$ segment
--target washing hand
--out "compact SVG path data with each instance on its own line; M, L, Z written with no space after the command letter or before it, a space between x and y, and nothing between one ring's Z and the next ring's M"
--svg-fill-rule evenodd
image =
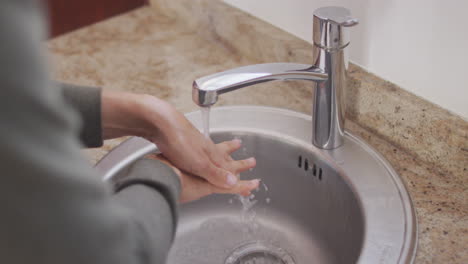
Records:
M129 135L141 136L155 143L168 161L174 166L183 172L185 185L193 187L191 193L198 187L202 189L200 193L224 192L246 194L258 187L258 181L256 184L240 181L236 175L256 166L256 162L254 158L236 161L231 158L230 154L241 147L241 142L236 140L215 144L209 139L205 138L187 119L170 104L153 96L103 91L102 111L104 138L111 138ZM196 195L186 195L191 197Z
M182 188L181 189L181 193L179 199L179 203L184 203L196 200L205 196L216 193L231 194L240 194L244 196L249 196L252 190L258 188L260 180L251 180L249 181L239 180L235 186L229 189L223 188L218 187L210 183L204 179L179 170L179 169L171 164L163 155L158 155L152 154L147 156L147 158L158 160L172 167L180 179Z

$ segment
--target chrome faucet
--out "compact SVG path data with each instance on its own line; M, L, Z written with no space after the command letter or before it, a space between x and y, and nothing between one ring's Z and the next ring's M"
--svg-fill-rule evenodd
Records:
M218 95L255 84L276 80L303 80L314 81L314 90L312 112L312 143L317 147L323 149L334 149L343 144L345 113L345 96L348 61L345 53L349 40L346 28L358 24L357 19L352 18L349 10L341 7L323 7L314 11L313 22L313 65L290 63L270 63L246 66L233 69L200 78L194 81L192 95L195 103L203 107L211 106L217 102Z

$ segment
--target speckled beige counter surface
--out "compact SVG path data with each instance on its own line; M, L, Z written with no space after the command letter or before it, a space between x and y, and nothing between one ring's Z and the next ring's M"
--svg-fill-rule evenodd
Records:
M191 99L191 84L194 79L208 74L243 65L264 62L292 61L307 63L311 61L310 44L294 37L287 33L216 0L154 0L151 7L145 7L51 40L48 44L54 66L55 78L78 84L100 86L106 89L124 90L155 95L172 103L183 113L198 109ZM347 129L363 138L387 158L404 180L412 197L418 215L419 231L419 245L416 264L437 263L468 263L468 178L466 168L468 164L468 125L466 121L366 72L357 66L352 66L350 70L351 81L347 97L348 111ZM312 89L300 82L262 84L221 97L218 105L247 104L281 107L310 114ZM85 151L94 163L123 139L107 141L103 148Z

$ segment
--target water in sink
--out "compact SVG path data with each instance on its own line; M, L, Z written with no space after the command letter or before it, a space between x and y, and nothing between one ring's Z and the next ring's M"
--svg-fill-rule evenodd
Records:
M255 211L252 210L253 206L257 203L257 201L254 194L250 195L252 196L246 197L237 194L237 200L239 200L242 205L242 209L240 213L242 219L245 225L249 225L254 228L258 225L255 222ZM201 115L202 127L204 136L209 139L210 137L210 112L211 106L205 107L200 107ZM244 152L245 152L245 147L243 148ZM239 176L240 179L240 175Z
M247 148L234 153L233 158L237 160L253 156L257 158L257 167L252 171L247 171L242 174L243 179L261 178L268 188L260 188L252 199L244 198L245 208L236 195L213 195L188 204L182 205L176 239L168 259L169 264L199 263L204 264L277 264L307 264L322 263L320 264L354 263L359 255L362 238L362 216L355 198L349 188L336 171L332 171L324 162L317 163L317 169L322 168L324 172L323 179L313 175L313 169L306 170L297 167L297 159L299 155L305 156L310 155L309 161L313 160L311 152L297 145L281 141L276 138L264 135L241 132L216 132L210 134L213 141L217 143L239 137ZM247 211L248 205L254 198L255 204Z
M254 156L257 160L257 167L252 171L247 171L242 174L243 179L261 178L263 184L267 183L269 191L262 187L255 194L256 203L250 210L255 213L256 231L249 230L252 225L246 225L241 216L243 207L235 195L212 195L191 203L180 205L179 222L174 245L168 257L168 264L194 263L211 264L289 264L288 255L297 264L342 264L351 263L388 263L410 263L415 249L415 220L409 200L401 182L377 156L355 137L349 136L345 147L336 152L337 157L345 157L346 163L339 167L326 152L319 151L310 145L310 118L296 113L260 108L226 109L209 113L216 116L216 123L212 118L210 126L216 126L216 131L211 131L210 136L215 143L239 137L247 148L233 153L233 158L237 160ZM111 176L119 179L129 172L129 165ZM132 139L129 143L140 151L142 140ZM199 112L191 116L200 120ZM126 164L122 161L118 165Z
M252 179L261 178L264 185L254 192L256 202L248 211L247 217L243 217L243 206L235 195L212 195L180 206L178 227L174 244L168 257L168 264L260 264L264 263L275 264L275 260L281 264L334 264L355 263L359 255L363 240L364 230L363 215L356 197L342 176L327 163L315 157L313 152L301 145L282 140L274 135L241 131L217 132L211 133L211 138L217 143L239 137L247 148L233 153L233 158L237 160L254 156L257 160L257 167L252 171L247 171L242 174L243 179ZM298 167L298 156L309 158L310 168L314 164L323 171L323 178L318 177L312 168L305 170L304 166ZM117 178L125 177L131 167L127 167L118 173Z
M174 245L174 249L170 256L169 263L174 264L192 264L196 263L211 264L259 264L264 263L266 259L272 259L277 258L277 262L271 262L267 264L293 264L297 263L289 252L292 252L292 248L302 242L307 241L304 237L302 241L294 240L290 240L287 234L281 232L281 228L265 219L260 223L256 229L248 228L243 220L229 216L216 216L204 220L200 219L199 225L192 227L185 226L184 230L179 230L181 235ZM325 260L323 254L323 250L316 250L315 260ZM327 263L326 261L316 263Z
M257 202L255 198L255 194L251 194L250 196L246 197L239 195L235 196L242 206L239 212L240 218L235 220L228 218L215 218L206 220L195 233L190 236L190 241L198 242L196 241L206 241L203 235L211 233L220 234L227 231L227 234L234 233L241 237L235 238L231 237L232 241L246 241L244 245L229 245L229 240L222 240L228 244L220 244L216 245L221 249L225 250L234 247L234 250L224 263L229 264L294 264L293 259L285 250L280 247L276 241L282 241L274 238L274 235L279 233L272 230L266 230L265 226L259 225L256 220L256 213L253 208ZM200 107L203 134L206 138L210 138L210 107ZM187 248L182 249L185 253L189 252L198 245L188 243L185 240L184 244ZM212 248L208 250L213 254L220 254ZM188 256L184 256L183 259L191 259L190 262L195 260ZM263 182L265 192L269 190ZM270 203L270 198L266 198L266 202ZM200 254L195 254L192 256L200 256ZM247 149L244 145L243 152ZM234 199L230 199L230 204ZM211 259L214 257L209 257L206 259ZM230 252L222 252L225 254ZM199 263L197 261L192 263Z
M238 195L237 198L241 203L243 207L242 208L242 218L246 220L249 215L251 221L255 217L255 213L250 210L254 205L255 205L256 201L255 199L254 201L255 195L251 195L250 197L245 197ZM211 108L212 107L209 106L205 107L200 107L203 134L206 138L210 138L210 112Z

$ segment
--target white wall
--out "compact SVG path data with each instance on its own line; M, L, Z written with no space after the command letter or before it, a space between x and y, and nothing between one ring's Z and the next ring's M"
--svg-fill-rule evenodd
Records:
M351 30L350 60L372 72L402 87L463 117L468 120L468 0L463 0L223 0L301 38L311 42L313 9L323 6L337 5L349 8L355 17L360 20L360 24Z

